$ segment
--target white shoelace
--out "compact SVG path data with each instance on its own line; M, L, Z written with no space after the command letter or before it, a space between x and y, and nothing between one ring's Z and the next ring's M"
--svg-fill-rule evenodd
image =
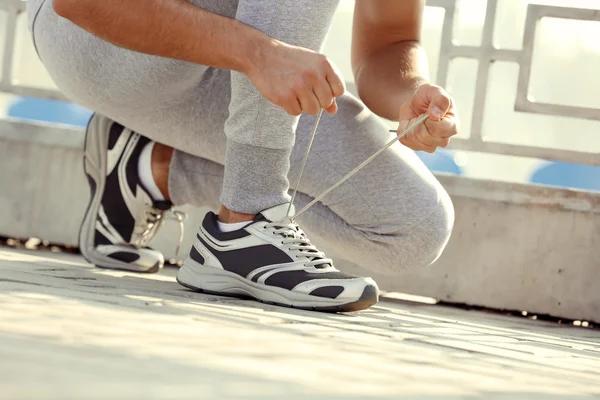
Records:
M314 125L308 147L305 154L299 175L286 216L278 222L282 222L288 220L295 224L295 218L302 214L328 194L346 181L358 172L378 156L404 136L414 130L418 125L422 123L428 118L428 114L424 114L418 117L415 122L391 140L384 146L350 172L324 192L309 203L294 215L290 216L291 207L296 196L304 171L307 159L313 143L323 111L321 108Z
M176 220L179 224L179 239L175 255L178 256L180 248L184 238L184 222L187 217L187 214L181 211L172 209L164 210L160 210L149 205L146 210L146 218L147 226L140 236L137 245L144 248L154 237L167 219Z
M290 251L296 251L295 258L305 257L310 260L303 265L317 268L321 266L321 268L333 265L333 261L315 247L300 228L293 220L287 223L279 222L273 222L265 224L265 229L274 228L273 233L274 234L283 236L282 244L287 246Z

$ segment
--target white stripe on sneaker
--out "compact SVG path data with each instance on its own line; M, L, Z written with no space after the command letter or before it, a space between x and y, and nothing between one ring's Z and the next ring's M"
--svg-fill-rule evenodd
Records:
M107 162L106 173L107 177L111 173L118 163L125 147L128 142L132 132L125 128L112 149L107 149Z
M124 243L125 241L117 230L110 223L102 205L101 204L98 210L98 215L101 220L101 225L105 231L100 231L113 243ZM98 220L96 227L98 228Z
M102 224L99 220L96 220L96 224L95 227L97 231L98 231L110 241L113 243L117 243L121 242L111 235L111 234Z

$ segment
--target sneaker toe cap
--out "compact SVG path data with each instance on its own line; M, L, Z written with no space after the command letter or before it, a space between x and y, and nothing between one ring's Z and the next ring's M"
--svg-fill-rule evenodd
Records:
M129 245L101 245L96 248L97 252L109 260L113 268L144 272L155 272L164 266L164 257L161 252L148 248L139 248Z
M372 296L378 297L379 293L378 286L372 278L367 278L358 277L349 279L328 279L314 280L306 282L297 286L294 291L305 293L315 296L343 300L356 300L361 298L366 291Z

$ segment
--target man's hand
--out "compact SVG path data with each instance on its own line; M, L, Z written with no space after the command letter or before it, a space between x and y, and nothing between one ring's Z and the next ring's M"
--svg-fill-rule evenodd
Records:
M438 86L430 84L422 84L415 92L412 98L401 107L399 120L400 122L398 133L400 133L413 123L416 118L423 114L428 113L429 117L424 123L419 125L417 128L400 139L400 142L406 146L416 151L424 151L432 154L439 147L445 147L450 143L450 138L458 133L459 122L453 100L445 90Z
M337 112L337 105L334 98L341 96L345 90L344 82L338 70L326 56L301 47L297 47L274 41L273 46L265 50L258 64L248 71L247 76L264 97L272 103L285 109L288 114L296 116L303 112L315 115L321 108L331 114Z

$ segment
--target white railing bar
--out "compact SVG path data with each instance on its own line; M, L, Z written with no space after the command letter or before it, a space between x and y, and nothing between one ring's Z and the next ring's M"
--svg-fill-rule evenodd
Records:
M454 0L440 1L432 1L431 0L427 1L427 6L440 7L444 8L445 12L442 29L441 40L438 63L438 67L436 81L440 86L445 87L447 82L450 60L450 49L454 48L453 41L453 33L454 23L457 12L457 5Z
M496 18L497 0L488 0L487 5L484 26L482 37L482 51L480 51L478 59L479 59L475 90L474 103L471 125L471 140L475 142L480 141L486 103L488 82L491 59L491 52L493 48L493 36Z
M486 50L488 53L487 55L489 60L512 62L518 63L521 57L521 50L499 49L493 47ZM466 58L479 59L483 50L483 47L473 46L452 46L449 50L449 54L451 58Z
M2 75L0 79L0 90L7 88L11 85L12 79L12 69L14 49L15 44L16 24L17 10L13 8L9 8L7 12L7 23L5 29L4 51L2 63Z

